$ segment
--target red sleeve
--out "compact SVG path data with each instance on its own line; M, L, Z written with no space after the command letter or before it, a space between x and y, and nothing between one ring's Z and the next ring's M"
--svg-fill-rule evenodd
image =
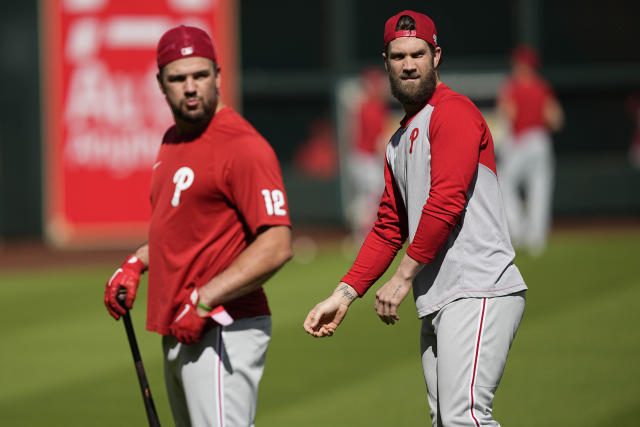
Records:
M430 263L446 241L451 230L459 220L467 201L467 192L477 171L480 155L480 150L488 147L490 138L487 127L478 110L468 101L462 98L454 98L437 105L432 116L429 130L431 149L431 186L428 198L423 208L421 218L415 235L406 252L412 258L423 263Z
M387 269L406 239L407 231L406 215L401 195L395 183L388 163L385 160L385 187L379 207L376 222L364 242L352 267L341 280L354 288L361 297L367 291Z
M376 148L377 140L384 129L385 120L387 113L385 105L381 102L374 99L369 99L364 101L361 107L359 120L360 118L359 139L358 148L367 152L376 152Z
M265 226L284 225L290 226L289 209L278 160L270 145L260 137L242 139L234 142L236 148L226 171L226 180L231 201L238 210L246 225L253 234L257 234L258 229Z

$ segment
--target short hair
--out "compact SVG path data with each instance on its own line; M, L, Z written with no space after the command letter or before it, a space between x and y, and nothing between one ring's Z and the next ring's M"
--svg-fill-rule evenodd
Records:
M411 16L407 15L403 15L398 19L397 24L395 29L396 31L407 30L416 30L415 21Z

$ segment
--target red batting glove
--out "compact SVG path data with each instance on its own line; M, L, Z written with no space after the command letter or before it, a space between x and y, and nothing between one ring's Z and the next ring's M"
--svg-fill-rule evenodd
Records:
M105 305L110 314L117 320L120 316L125 314L126 310L119 302L117 296L121 289L126 290L126 296L124 304L127 309L131 309L136 296L137 289L139 284L140 275L146 270L145 264L134 255L129 255L124 262L114 273L106 284L105 297Z
M196 306L198 299L198 293L195 288L183 305L170 327L170 333L180 342L186 344L193 344L199 341L205 325L208 319L206 318L199 317L196 312Z

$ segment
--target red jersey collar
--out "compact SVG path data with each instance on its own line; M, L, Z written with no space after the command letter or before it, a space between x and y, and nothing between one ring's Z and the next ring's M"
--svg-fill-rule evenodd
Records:
M401 128L406 128L410 124L414 117L420 113L426 106L431 105L435 105L439 100L442 96L442 91L450 89L444 83L440 83L436 88L432 96L422 109L420 109L417 113L410 117L406 115L403 118L400 123Z

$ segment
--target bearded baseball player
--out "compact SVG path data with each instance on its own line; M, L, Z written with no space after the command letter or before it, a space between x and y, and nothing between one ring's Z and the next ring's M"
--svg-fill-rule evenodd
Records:
M291 256L289 214L279 164L271 147L249 123L220 100L219 93L221 76L213 43L207 33L195 27L180 26L167 31L160 39L157 50L158 84L172 111L175 123L165 134L153 171L150 197L152 209L147 243L127 258L106 284L105 305L115 319L126 312L117 301L118 292L126 291L125 307L132 308L141 274L149 269L146 329L162 334L165 380L174 420L177 426L253 426L255 418L258 386L263 371L271 326L270 312L262 286Z
M398 308L411 289L422 325L420 341L422 362L433 426L498 426L492 415L493 398L504 369L509 349L524 311L526 286L516 266L497 180L492 137L481 114L468 98L456 93L440 81L437 70L442 58L434 24L426 15L408 10L391 17L385 24L383 58L394 96L400 101L406 114L399 128L386 146L385 185L375 224L365 240L353 265L330 297L315 306L304 321L304 330L316 337L331 336L343 320L351 303L365 292L384 273L408 237L410 243L393 276L376 292L375 309L383 323L391 325L399 320Z

